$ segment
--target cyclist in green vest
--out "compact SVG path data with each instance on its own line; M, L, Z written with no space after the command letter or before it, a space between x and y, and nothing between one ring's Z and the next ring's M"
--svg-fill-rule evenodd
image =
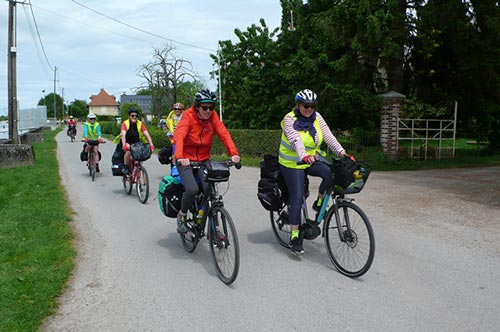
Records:
M129 166L131 155L130 146L135 143L142 142L148 144L153 152L155 148L150 135L145 125L138 119L139 113L137 109L132 107L128 111L129 118L122 123L121 128L121 139L122 147L125 152L124 157L124 164Z
M83 131L83 135L82 139L86 142L90 140L98 140L101 144L103 141L100 123L97 122L95 113L90 113L87 117L87 121L84 125ZM92 146L92 147L85 143L84 148L84 154L87 155L90 148L94 148L94 162L96 166L96 172L100 172L99 165L99 156L98 145Z
M290 112L286 114L281 124L283 130L279 152L279 158L280 168L290 196L289 219L291 230L290 246L293 254L304 254L302 240L299 236L299 227L301 220L301 208L304 200L305 180L306 175L321 177L322 179L319 189L318 197L312 206L315 211L319 211L327 188L332 185L332 181L330 169L327 165L320 163L315 163L316 156L326 154L319 149L323 140L330 150L339 156L346 156L345 150L333 134L323 117L316 111L317 95L309 89L298 91L295 97L296 107Z

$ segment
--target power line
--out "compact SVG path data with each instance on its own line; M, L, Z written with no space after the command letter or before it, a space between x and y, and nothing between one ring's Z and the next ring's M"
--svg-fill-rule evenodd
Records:
M136 30L168 41L186 46L198 49L212 52L216 52L216 50L201 47L194 45L181 42L168 38L158 35L131 25L127 23L123 22L112 17L102 13L87 6L82 4L75 0L71 1L97 14L107 18L121 24Z

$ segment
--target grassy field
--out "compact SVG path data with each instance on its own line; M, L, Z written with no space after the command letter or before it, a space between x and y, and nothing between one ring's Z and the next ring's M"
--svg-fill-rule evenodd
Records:
M57 307L57 298L62 293L73 268L76 252L73 243L73 235L70 225L71 215L65 193L60 183L56 153L55 132L48 131L46 135L46 142L35 144L36 165L7 169L0 169L0 286L0 332L37 331L44 318L53 313Z
M58 304L57 298L63 291L73 268L76 255L71 227L72 214L59 177L55 138L56 132L45 131L46 141L35 145L36 165L9 169L0 169L0 300L0 332L38 331L44 318L55 312ZM456 157L430 161L401 159L395 161L385 159L377 147L368 147L356 155L358 159L368 161L373 169L379 171L424 169L500 165L500 155L487 155L474 144L468 144L466 138L457 142ZM258 167L262 158L254 158L242 156L243 165Z

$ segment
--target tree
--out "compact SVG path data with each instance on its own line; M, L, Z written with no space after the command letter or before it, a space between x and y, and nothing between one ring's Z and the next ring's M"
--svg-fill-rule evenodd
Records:
M417 98L432 105L445 105L451 110L455 101L459 103L459 129L470 135L479 135L478 139L489 137L490 147L494 150L500 150L499 132L500 126L500 26L500 9L498 2L489 0L481 1L466 1L450 0L442 1L430 0L418 12L417 31L420 31L412 40L412 50L411 63L413 71L412 90Z
M170 46L166 46L163 48L153 48L153 59L147 64L141 66L138 70L138 76L145 79L144 85L139 89L147 89L151 92L153 103L152 108L158 119L162 114L162 109L168 108L169 106L177 101L178 86L183 83L186 78L196 79L192 65L189 61L177 57L174 53L174 48Z
M69 114L75 117L76 118L85 119L88 114L88 106L86 101L85 100L81 100L75 99L70 103L68 108L69 112Z
M51 93L40 99L38 103L38 106L46 106L47 112L47 117L50 118L54 117L54 99L55 97L56 109L56 118L61 119L64 117L63 112L63 104L62 97L57 94Z

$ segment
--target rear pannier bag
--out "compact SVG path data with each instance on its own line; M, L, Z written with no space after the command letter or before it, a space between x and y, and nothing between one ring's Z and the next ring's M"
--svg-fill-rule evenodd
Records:
M158 200L160 207L160 209L165 216L173 218L176 218L181 206L181 201L184 190L184 188L173 176L167 175L160 181L158 195Z
M265 178L261 178L258 183L258 191L257 195L259 200L264 208L269 211L275 211L279 210L282 206L283 202L282 198L283 194L277 182L271 179Z
M263 207L269 211L276 211L283 207L288 201L288 194L286 186L280 170L277 156L266 154L260 165L260 170L261 178L258 184L258 191L257 196Z

